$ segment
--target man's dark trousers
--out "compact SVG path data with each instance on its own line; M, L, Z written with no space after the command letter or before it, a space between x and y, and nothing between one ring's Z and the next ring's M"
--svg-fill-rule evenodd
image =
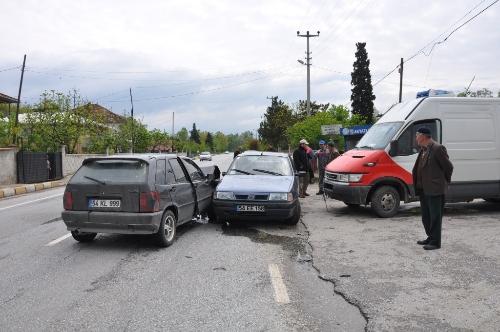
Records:
M430 244L440 247L441 245L442 219L444 208L444 204L445 202L444 195L430 195L420 194L420 200L422 216L422 222Z

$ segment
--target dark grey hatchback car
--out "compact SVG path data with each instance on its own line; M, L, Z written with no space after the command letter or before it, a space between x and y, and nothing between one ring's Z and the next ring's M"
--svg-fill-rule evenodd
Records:
M214 189L217 184L220 173L216 166L200 168L190 159L173 155L159 155L123 155L99 158L90 158L85 160L80 168L69 181L64 194L64 208L62 218L71 234L77 241L84 242L92 241L98 233L141 234L155 234L159 245L165 247L172 244L176 235L176 227L191 220L198 215L211 214L212 209L211 202Z

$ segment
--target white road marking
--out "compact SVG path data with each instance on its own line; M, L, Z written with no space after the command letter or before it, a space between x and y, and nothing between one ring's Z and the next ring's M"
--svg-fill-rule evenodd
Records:
M48 243L46 246L52 246L70 237L71 237L71 233L69 233L65 235Z
M5 207L0 208L0 211L6 210L12 208L29 204L36 202L45 200L60 196L64 195L63 194L63 193L55 195L44 197L45 198L36 199L31 201L20 203L13 205Z
M269 264L269 271L271 279L272 284L274 289L274 294L276 302L285 304L290 302L287 290L282 278L279 268L276 264Z

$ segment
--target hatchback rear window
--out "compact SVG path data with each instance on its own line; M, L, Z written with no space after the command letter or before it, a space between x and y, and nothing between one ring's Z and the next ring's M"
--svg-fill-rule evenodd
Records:
M139 160L123 160L109 159L107 160L97 160L89 162L81 167L71 180L72 183L98 183L102 184L113 183L143 183L147 181L148 165L146 162Z

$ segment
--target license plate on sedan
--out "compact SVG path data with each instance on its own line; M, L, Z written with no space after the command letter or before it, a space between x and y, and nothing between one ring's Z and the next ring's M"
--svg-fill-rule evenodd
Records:
M237 212L265 212L265 210L264 206L256 205L237 205Z
M117 199L89 199L88 203L88 207L91 208L119 208L121 205L121 200Z

